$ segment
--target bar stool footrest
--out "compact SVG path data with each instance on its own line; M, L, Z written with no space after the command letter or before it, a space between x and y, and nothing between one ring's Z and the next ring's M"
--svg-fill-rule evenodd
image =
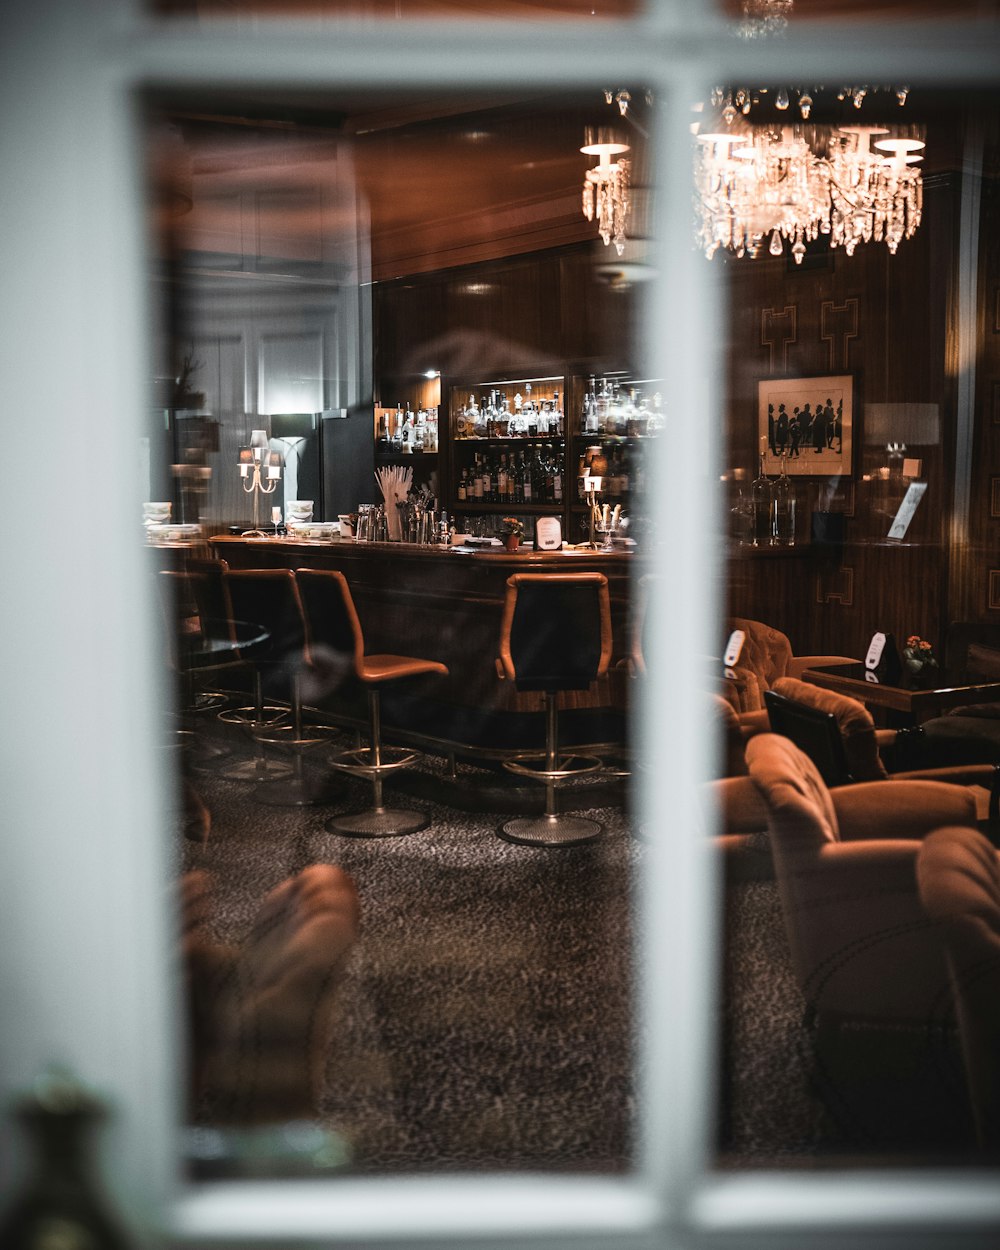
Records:
M371 778L412 765L423 756L421 752L402 748L387 747L383 745L380 749L381 761L378 765L371 763L372 752L370 746L344 751L331 758L329 762L333 767L356 776Z
M331 737L337 736L340 731L334 727L312 726L304 727L303 737L294 738L294 725L290 723L267 726L262 729L251 729L254 740L264 744L281 746L292 749L305 749L310 747L329 743Z
M263 719L258 719L258 709L252 706L239 707L219 713L217 719L224 723L243 725L252 728L267 728L280 723L288 718L291 714L289 706L271 705L265 705L259 710L263 715Z
M603 766L603 762L595 756L575 755L557 756L555 769L545 769L546 757L537 753L531 754L527 753L503 760L504 767L514 773L540 781L555 781L590 774L600 770Z

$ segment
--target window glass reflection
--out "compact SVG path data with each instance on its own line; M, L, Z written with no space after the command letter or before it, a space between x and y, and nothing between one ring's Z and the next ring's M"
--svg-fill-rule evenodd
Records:
M417 18L513 19L520 20L592 17L605 20L632 16L642 10L641 0L293 0L292 4L281 0L151 0L152 9L159 15L216 19L255 17L374 17L388 21Z
M157 100L148 127L161 335L145 484L149 559L168 625L177 696L167 734L178 768L181 919L189 1033L188 1155L194 1175L284 1174L461 1168L627 1171L633 1159L631 880L645 849L627 798L634 753L627 721L638 662L632 584L653 541L644 509L644 447L666 427L663 383L643 369L637 329L651 213L645 151L653 104L640 88L629 92L637 118L601 90L575 98L523 101L331 98Z
M976 1051L991 1016L968 1005L972 960L958 936L963 902L951 893L947 923L941 901L948 873L995 860L996 672L990 662L1000 643L992 597L992 432L993 314L991 230L998 134L994 99L945 93L875 91L860 102L816 89L807 117L773 85L746 91L723 87L706 107L695 143L700 243L722 275L729 306L727 417L728 618L719 638L728 660L719 712L731 749L720 793L727 846L720 1160L724 1166L830 1160L875 1165L961 1163L993 1157ZM943 849L932 830L948 824L964 831ZM980 280L959 276L970 255Z

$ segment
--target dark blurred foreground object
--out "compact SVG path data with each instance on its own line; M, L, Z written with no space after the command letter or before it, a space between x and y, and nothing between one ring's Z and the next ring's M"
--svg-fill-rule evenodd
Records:
M213 941L206 928L210 903L206 874L192 871L182 881L183 953L189 1000L192 1100L195 1123L214 1125L252 1125L316 1118L326 1062L334 1039L334 1007L345 960L357 937L359 908L357 892L349 875L329 864L313 864L280 884L264 898L244 943L235 949Z
M34 1156L26 1185L0 1223L0 1245L5 1250L123 1250L131 1245L108 1209L90 1165L95 1153L89 1141L94 1126L107 1115L105 1107L68 1072L51 1068L37 1080L32 1092L15 1105L14 1112L32 1141Z
M925 839L918 856L917 871L921 901L928 916L940 926L947 952L949 972L958 1016L966 1081L979 1146L995 1157L1000 1149L1000 859L995 848L980 834L968 828L952 827L937 829Z

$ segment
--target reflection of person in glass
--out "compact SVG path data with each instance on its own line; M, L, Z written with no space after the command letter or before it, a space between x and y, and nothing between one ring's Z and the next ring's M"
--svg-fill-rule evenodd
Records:
M779 406L778 416L775 425L775 446L776 454L780 455L784 454L788 442L789 424L789 418L787 413L785 404L781 403Z
M814 454L821 454L826 446L826 432L827 422L825 409L820 401L817 405L812 427Z
M800 409L796 406L789 421L788 429L789 437L789 458L798 458L800 454L799 450L801 435Z
M842 452L843 448L842 435L842 425L843 401L841 397L838 401L837 409L831 421L830 447L835 443L837 453Z

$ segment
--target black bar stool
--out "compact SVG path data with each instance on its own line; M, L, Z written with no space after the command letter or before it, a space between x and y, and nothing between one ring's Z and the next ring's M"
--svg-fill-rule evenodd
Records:
M335 816L324 823L329 832L370 838L399 836L420 831L430 822L425 813L411 809L385 808L383 801L383 780L386 774L415 763L421 753L382 744L380 690L383 684L407 678L432 674L447 675L447 666L436 661L392 654L366 655L362 630L347 580L340 572L300 569L295 574L304 611L308 655L313 662L321 651L344 660L344 677L353 676L367 688L370 726L370 746L339 753L330 760L333 766L349 774L370 778L373 790L373 807L364 811Z
M254 706L220 714L219 720L242 724L256 736L255 757L223 768L218 774L228 780L273 781L286 779L296 774L296 766L289 762L276 760L266 754L263 741L255 735L266 733L276 723L265 716L266 711L278 711L286 718L297 714L295 674L302 661L304 638L302 610L293 573L286 569L227 570L224 579L231 621L252 623L267 635L263 644L257 641L247 658L253 669ZM291 695L290 703L264 706L263 687L265 673L287 679ZM285 743L292 746L301 735L300 721Z
M504 761L506 769L546 784L546 806L544 816L513 818L500 827L499 834L509 842L562 848L595 840L603 831L599 821L556 813L556 782L602 769L602 761L595 756L559 755L557 693L585 690L608 670L612 649L610 602L607 578L601 573L570 573L515 574L508 578L498 653L504 677L515 682L518 691L543 693L546 722L546 747L544 756L529 752Z

